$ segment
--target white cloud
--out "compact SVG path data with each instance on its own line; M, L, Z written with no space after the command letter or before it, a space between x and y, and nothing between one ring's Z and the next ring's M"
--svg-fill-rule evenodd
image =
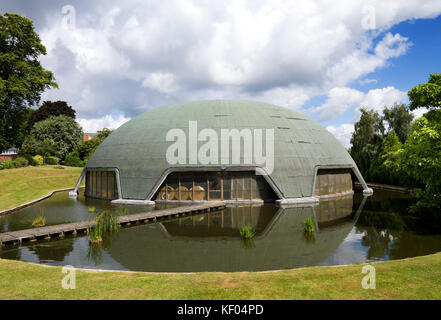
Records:
M407 93L399 90L392 86L379 89L372 89L366 93L350 88L334 88L329 91L326 102L320 106L309 109L312 112L320 112L320 120L330 120L342 114L350 108L355 108L354 121L357 121L361 114L359 110L362 107L368 109L372 109L381 112L386 107L390 107L394 105L394 103L407 103Z
M334 88L329 91L327 101L322 105L310 111L321 111L320 120L326 120L331 119L340 115L344 113L348 108L357 104L363 99L364 93L360 91L354 89L348 88Z
M424 108L419 108L415 110L414 109L411 113L414 115L414 119L420 118L422 116L428 111L430 111L427 108L423 107Z
M178 86L176 84L176 80L174 75L170 73L157 72L155 73L150 73L144 80L142 84L143 87L146 87L151 88L160 92L166 93L170 93L174 92L178 90Z
M383 88L370 90L365 96L363 100L360 105L369 109L373 109L379 112L383 110L385 106L390 107L396 102L398 103L403 102L403 103L407 101L407 93L399 90L392 86Z
M358 81L360 85L364 85L372 83L376 83L379 81L375 79L371 79L368 78L359 80Z
M390 60L406 53L411 41L401 35L387 32L391 27L403 21L420 18L432 18L441 13L441 2L437 0L427 1L423 4L419 0L402 1L396 0L371 2L375 9L377 30L369 31L362 29L363 9L367 1L345 0L338 3L318 0L280 1L269 0L255 1L139 1L135 0L123 2L112 0L98 3L76 1L76 28L63 28L60 11L54 12L53 4L47 8L46 23L39 32L49 54L42 59L45 67L54 71L61 89L45 92L44 99L65 99L78 111L78 115L86 119L100 117L110 114L124 114L131 117L139 112L139 106L154 107L192 99L221 98L238 98L262 100L298 109L311 97L331 93L323 109L325 119L332 113L340 114L360 100L360 93L347 87L354 81L364 78L379 68L387 66Z
M79 123L83 129L83 132L97 132L105 128L111 129L112 130L116 129L130 119L125 117L121 115L117 118L113 118L110 114L100 118L88 119L78 119Z
M345 148L349 148L351 146L350 141L351 138L354 131L354 125L352 124L342 124L338 126L327 126L326 129L334 135Z
M399 34L392 35L391 33L387 33L385 37L381 40L377 46L376 45L375 52L376 56L385 60L393 57L397 57L405 53L411 44L408 42L408 38L403 37Z

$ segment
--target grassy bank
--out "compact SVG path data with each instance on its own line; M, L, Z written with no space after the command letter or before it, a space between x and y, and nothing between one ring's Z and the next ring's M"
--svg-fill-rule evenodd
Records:
M375 291L362 289L361 282L364 275L361 273L362 265L331 267L306 268L283 271L260 273L251 272L229 273L160 274L76 271L76 290L66 290L61 288L61 281L64 276L60 267L47 267L16 261L0 260L0 299L441 299L441 253L432 255L402 260L374 264L377 278Z
M53 166L46 166L34 167L30 166L28 167L4 170L0 170L0 210L7 209L39 198L46 195L52 191L65 188L74 187L83 168L67 167L63 169L58 169Z

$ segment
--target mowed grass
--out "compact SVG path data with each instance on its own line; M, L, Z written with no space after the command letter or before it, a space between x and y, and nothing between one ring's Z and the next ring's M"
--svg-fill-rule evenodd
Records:
M62 289L61 282L66 275L61 272L61 267L47 267L18 261L0 260L0 299L441 299L441 253L427 256L373 264L376 269L376 289L362 289L361 282L364 276L361 272L363 265L356 265L336 267L315 267L263 273L250 272L228 273L163 274L112 272L104 272L76 270L76 289L70 290Z
M8 209L39 198L46 195L52 191L67 188L74 187L81 173L82 168L70 167L64 167L64 169L58 169L51 166L42 166L36 167L28 166L30 167L2 170L0 172L0 210Z

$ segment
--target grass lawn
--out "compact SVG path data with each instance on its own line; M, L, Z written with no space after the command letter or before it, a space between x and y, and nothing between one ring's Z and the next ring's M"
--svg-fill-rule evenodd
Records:
M258 273L254 272L224 273L162 274L112 272L98 272L78 270L76 274L76 290L62 290L61 281L66 275L61 273L61 267L47 267L18 261L0 260L0 299L441 299L441 253L421 257L373 264L376 269L376 289L362 289L361 282L364 275L361 273L362 265L356 265L337 267L314 267L273 272Z
M4 210L39 198L46 195L52 191L65 188L74 187L81 173L82 168L68 167L64 167L64 169L58 169L53 166L40 166L36 167L28 166L30 167L2 170L0 172L0 210Z

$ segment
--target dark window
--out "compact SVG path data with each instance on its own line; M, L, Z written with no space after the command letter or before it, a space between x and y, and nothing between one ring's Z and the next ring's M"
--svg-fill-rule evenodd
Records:
M348 193L353 191L351 173L351 169L323 169L318 171L316 179L315 190L314 194L317 196Z
M156 194L153 199L157 201L170 201L174 200L185 201L194 201L207 200L211 201L222 200L261 200L272 201L276 199L276 195L262 176L257 176L254 171L241 172L237 171L219 172L204 172L181 173L176 172L169 175L163 183Z
M86 190L85 195L88 197L102 199L106 199L110 200L118 198L118 192L117 187L116 176L114 171L107 171L91 170L86 172Z

